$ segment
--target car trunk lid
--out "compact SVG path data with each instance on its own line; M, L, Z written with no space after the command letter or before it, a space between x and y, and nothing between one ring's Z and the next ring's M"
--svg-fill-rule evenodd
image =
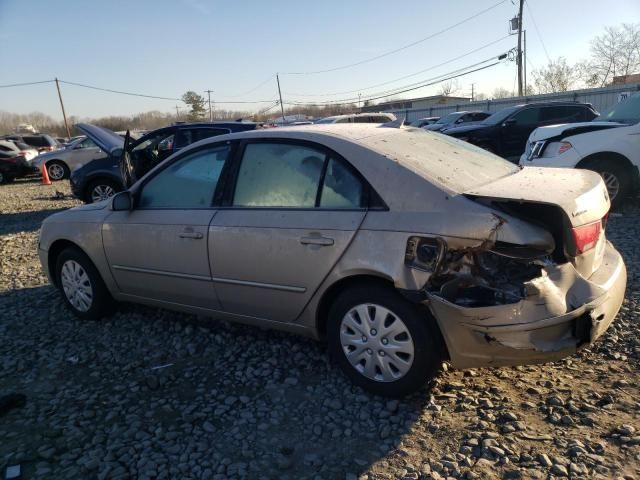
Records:
M580 273L588 278L600 265L606 241L604 233L604 229L610 204L606 188L600 176L593 172L584 170L526 167L518 172L465 192L465 196L545 228L553 235L556 244L556 248L553 255L556 262L571 261Z

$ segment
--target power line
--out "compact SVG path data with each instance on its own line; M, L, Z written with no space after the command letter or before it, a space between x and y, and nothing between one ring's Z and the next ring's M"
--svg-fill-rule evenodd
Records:
M361 88L348 91L335 92L323 94L311 94L289 93L290 96L328 96L361 92L362 90L366 90L386 85L418 75L435 69L441 67L477 52L511 37L508 33L507 35L488 43L473 50L441 63L427 68L411 74L396 78L392 80Z
M53 80L48 80L32 82L19 83L11 84L0 85L0 88L4 88L15 87L24 86L35 85L39 84L52 83L56 81L52 79Z
M183 101L179 98L166 97L135 93L116 90L103 88L79 83L62 80L58 80L62 83L75 86L106 92L126 95L140 97L157 99L175 101Z
M506 2L508 0L502 0L489 7L454 24L418 40L411 43L395 49L373 57L353 63L336 67L321 70L301 72L281 72L282 74L291 75L308 75L332 72L345 69L350 68L377 60L409 48L424 42L455 28L493 9Z
M531 7L529 6L529 2L525 0L525 3L528 11L531 18L538 37L541 43L546 56L549 63L551 63L551 59L549 55L545 44L534 17L532 13Z
M468 71L437 80L432 82L422 84L417 86L394 92L382 95L366 98L363 101L372 101L402 93L404 93L428 86L429 86L456 78L492 67L502 62L506 56L506 55L500 57L496 62ZM354 103L352 99L344 99L346 100L322 102L284 102L289 105L341 105Z
M244 96L255 91L275 78L275 74L272 74L265 80L253 88L247 91L240 94L228 95L220 97L221 98L235 98Z

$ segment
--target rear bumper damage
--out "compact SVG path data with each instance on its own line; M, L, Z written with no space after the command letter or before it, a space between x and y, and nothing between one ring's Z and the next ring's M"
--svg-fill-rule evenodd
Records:
M620 255L611 244L607 242L601 267L588 279L583 278L570 263L547 266L542 271L542 276L533 279L525 284L527 296L515 303L476 307L467 307L452 303L436 293L429 293L426 302L437 320L447 346L452 364L456 368L517 365L553 361L575 353L579 348L594 341L603 334L615 317L623 301L626 284L626 268Z

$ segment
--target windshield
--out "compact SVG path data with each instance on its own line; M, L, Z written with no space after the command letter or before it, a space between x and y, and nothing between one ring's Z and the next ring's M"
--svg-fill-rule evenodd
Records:
M456 193L462 193L520 171L518 166L469 143L444 135L436 134L420 129L406 129L392 134L370 137L367 142L372 148L416 173L434 185L444 187Z
M455 112L457 113L452 113L445 116L439 119L436 123L437 124L446 124L454 122L460 115L460 113Z
M479 123L491 125L496 125L502 122L513 113L521 108L519 105L515 107L511 107L503 109L491 115Z
M640 94L636 94L629 97L629 98L618 103L613 106L599 117L597 117L592 121L607 121L628 124L634 124L640 122Z

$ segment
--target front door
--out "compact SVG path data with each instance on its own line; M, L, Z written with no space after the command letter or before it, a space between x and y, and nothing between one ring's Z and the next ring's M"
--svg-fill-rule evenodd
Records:
M508 122L502 127L503 145L503 150L501 154L504 158L511 157L518 157L524 153L527 140L532 131L539 126L540 116L540 107L530 107L522 110L509 118L513 122Z
M111 270L121 292L125 294L170 303L219 310L219 305L211 279L208 257L208 228L217 211L212 206L217 182L230 150L228 145L206 147L190 153L168 165L146 182L136 194L136 205L133 211L113 212L103 224L103 242Z
M315 144L267 141L246 143L240 159L233 190L229 197L229 205L221 209L213 219L209 235L211 270L217 293L225 311L240 315L284 322L293 322L349 245L366 214L363 182L345 161Z

